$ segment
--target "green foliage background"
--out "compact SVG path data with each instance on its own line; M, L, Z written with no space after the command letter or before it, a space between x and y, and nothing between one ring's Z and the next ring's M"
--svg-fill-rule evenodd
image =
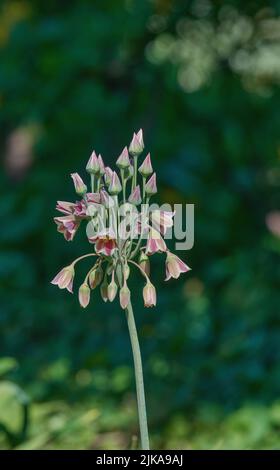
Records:
M198 29L200 20L216 24L224 4L255 22L261 17L279 18L279 1L228 2L154 0L148 1L10 1L2 1L0 9L0 132L3 167L1 174L0 286L1 298L0 311L0 448L46 449L83 448L129 448L135 444L137 422L131 353L124 315L117 303L103 304L96 292L88 309L82 311L76 297L55 288L49 282L59 269L87 250L86 234L79 233L72 243L66 243L53 224L56 200L73 200L74 195L69 173L77 171L84 175L84 167L93 148L102 154L107 164L111 164L130 140L133 131L143 126L146 146L151 152L160 187L159 202L195 203L195 247L181 256L192 268L191 273L165 285L163 257L153 257L152 277L158 292L157 308L143 310L139 277L131 281L144 363L148 412L153 448L217 449L279 448L280 408L279 234L270 230L266 223L268 212L279 210L279 75L279 59L263 65L265 72L255 79L237 74L227 56L220 60L205 82L192 91L184 87L178 78L178 62L159 58L155 44L179 37L178 26L183 18L193 19ZM270 48L280 47L277 39L267 41ZM186 75L193 70L187 59Z

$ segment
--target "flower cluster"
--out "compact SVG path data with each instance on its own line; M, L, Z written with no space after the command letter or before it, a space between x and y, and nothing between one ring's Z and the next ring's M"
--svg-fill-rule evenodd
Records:
M72 294L73 281L75 273L75 266L78 261L88 257L95 257L95 262L87 274L79 290L79 301L81 306L85 308L89 304L91 291L99 286L103 300L112 302L116 298L118 291L121 308L125 309L130 301L130 291L128 287L128 281L131 265L139 269L146 281L143 291L144 304L147 308L156 305L156 290L150 279L150 256L156 253L166 253L166 280L173 278L178 278L181 273L189 271L189 267L177 256L168 250L164 239L167 229L173 226L174 212L158 210L149 211L150 198L157 193L156 174L153 170L149 152L138 168L138 159L144 148L143 134L140 130L134 134L128 149L126 146L116 161L119 172L114 171L109 166L105 167L102 157L93 151L87 164L86 169L90 176L90 192L78 173L71 174L76 192L80 199L75 202L58 201L56 209L64 215L54 218L58 232L62 233L67 241L72 241L82 221L87 223L86 231L89 243L93 245L94 251L80 257L59 272L51 282L62 289L66 288ZM141 184L137 183L140 177Z

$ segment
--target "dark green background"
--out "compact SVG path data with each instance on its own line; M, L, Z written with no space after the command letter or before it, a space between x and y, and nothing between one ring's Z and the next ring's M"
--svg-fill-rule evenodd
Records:
M231 5L255 24L263 16L278 18L280 7L279 1L215 2L207 11L210 2L158 0L150 1L11 1L0 2L0 129L2 161L0 207L1 218L0 241L1 312L0 349L0 448L50 449L55 448L129 448L137 445L134 437L138 433L131 352L124 314L117 303L103 304L98 292L94 293L90 307L83 311L76 297L51 285L50 281L60 268L89 249L83 229L70 244L57 232L53 221L56 200L74 200L70 173L76 171L85 177L84 167L93 148L100 152L107 164L111 164L130 140L134 130L144 129L146 149L150 151L159 182L158 202L195 203L195 247L190 251L179 254L193 269L178 280L164 283L164 256L155 256L152 262L152 279L158 291L158 303L155 309L143 309L141 296L142 280L137 274L130 282L142 349L152 448L218 449L229 448L279 448L280 436L279 212L278 217L278 235L270 231L266 223L267 213L279 209L279 75L279 58L264 64L265 72L255 79L242 76L234 70L228 57L219 60L205 83L193 90L184 89L178 80L178 64L171 60L151 60L152 45L167 33L178 39L178 24L182 18L204 21L216 26L223 4ZM267 40L268 47L279 47L279 23L273 40ZM89 265L85 260L80 271L81 280ZM22 430L22 414L24 407L28 415ZM187 77L193 66L187 63ZM212 46L207 44L206 58Z

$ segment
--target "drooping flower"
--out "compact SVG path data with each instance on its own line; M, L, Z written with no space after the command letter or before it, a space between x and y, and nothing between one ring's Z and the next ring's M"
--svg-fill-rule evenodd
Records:
M69 214L73 213L74 208L75 204L75 203L64 201L57 201L56 210L57 210L62 213L69 215Z
M78 219L73 215L67 215L69 216L55 217L54 220L57 225L57 230L58 232L63 234L66 241L72 241L78 229L80 224L80 220Z
M89 159L87 164L86 169L88 173L97 174L99 173L100 169L100 168L97 155L96 155L95 151L93 151Z
M152 224L153 227L157 230L164 234L166 233L167 229L173 226L173 218L175 214L175 212L168 211L154 210L153 212L152 210L150 217Z
M133 156L137 156L141 154L144 148L143 133L141 128L138 132L139 133L134 133L133 136L132 140L129 146L129 153Z
M140 187L138 184L134 189L130 195L128 199L129 202L134 205L138 205L141 204L142 199L141 198L141 194Z
M147 182L145 186L145 190L147 195L149 196L153 195L157 193L156 176L156 175L154 172L153 174Z
M125 147L122 152L118 158L116 162L116 165L121 169L125 169L129 168L130 164L129 155L127 147Z
M78 295L79 297L79 302L82 307L85 308L88 306L90 299L90 289L87 283L85 282L80 286Z
M147 177L153 173L153 170L151 162L150 153L148 153L141 166L140 166L138 170L140 174L144 177Z
M120 304L123 309L126 309L130 301L130 291L128 287L127 286L126 281L123 286L120 290L120 295L119 293L120 299Z
M153 254L157 252L165 252L167 249L165 242L158 231L153 228L151 228L149 232L148 239L146 247L146 254Z
M72 173L71 176L73 180L75 188L76 193L80 196L82 196L86 193L87 189L87 187L78 173Z
M114 253L117 248L117 244L116 237L112 229L102 229L98 234L94 236L89 238L90 243L95 243L95 249L96 253L100 254L104 254L106 256L110 256Z
M181 273L188 272L191 268L184 263L178 256L168 251L167 253L166 262L166 281L170 279L171 277L177 279L180 275Z
M122 187L118 176L116 172L113 172L110 184L108 190L111 195L116 195L121 191Z
M144 287L143 292L144 303L145 307L151 307L156 305L156 290L153 284L149 281L148 281Z
M75 273L75 271L73 265L69 265L69 266L63 268L54 278L51 282L52 284L57 285L60 289L64 289L65 287L71 294L73 291L73 281Z

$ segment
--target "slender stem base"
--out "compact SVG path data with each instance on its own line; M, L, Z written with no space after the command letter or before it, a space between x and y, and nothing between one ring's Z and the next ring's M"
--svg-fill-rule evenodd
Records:
M136 384L137 400L139 421L141 441L141 446L143 450L149 450L149 439L147 421L145 398L144 385L142 365L141 355L140 350L136 326L133 313L131 302L130 301L126 309L126 314L132 349L134 363Z

